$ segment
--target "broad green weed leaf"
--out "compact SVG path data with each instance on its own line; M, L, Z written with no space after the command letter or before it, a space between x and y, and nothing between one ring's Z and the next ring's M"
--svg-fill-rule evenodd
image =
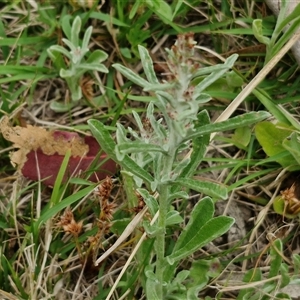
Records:
M218 216L218 217L210 219L207 223L202 226L198 231L195 230L196 224L192 224L195 226L189 228L189 231L186 237L183 241L183 246L177 250L173 251L171 255L167 257L168 262L171 264L184 258L190 255L198 249L206 245L213 240L227 232L233 224L235 220L233 218L225 216Z
M236 129L233 136L232 137L232 143L238 147L242 149L245 149L248 145L250 143L251 137L251 129L247 126L243 127L240 127Z
M175 199L185 199L185 200L189 199L190 196L184 191L178 191L180 192L175 192L170 194L169 198L168 198L170 202Z
M149 265L145 267L145 271L144 272L146 276L146 293L147 299L160 300L161 300L158 295L157 291L158 287L158 285L161 285L162 283L158 281L156 276L154 272L153 271L153 267Z
M183 230L176 243L171 255L167 257L168 262L172 265L177 261L181 259L186 257L191 254L197 249L202 247L212 240L226 232L234 222L232 218L221 216L222 217L213 218L214 210L214 206L213 202L209 197L205 197L196 204L193 210L189 221L187 225Z
M225 200L228 196L226 187L219 184L213 183L214 182L203 181L187 178L178 178L175 183L175 184L179 184L188 188L204 194L214 198L220 198Z
M166 224L166 226L168 226L181 223L183 220L183 219L180 215L178 211L174 210L172 210L167 213Z
M281 197L283 196L277 196L274 200L273 204L273 208L275 212L281 215L284 215L285 218L289 218L291 219L296 217L296 215L288 214L286 211L285 204L285 200Z
M227 72L226 77L226 81L229 87L234 87L232 88L241 87L244 83L244 81L242 77L235 72L233 71L229 71L231 72Z
M196 204L191 213L191 216L189 221L187 225L183 230L179 238L176 243L173 251L175 251L185 245L185 241L192 239L193 235L193 229L194 227L195 231L200 230L204 225L206 223L213 217L214 213L214 204L212 200L208 197L205 197Z
M270 122L265 121L265 122L258 123L255 127L255 133L256 137L263 149L266 154L271 157L281 153L287 152L283 145L283 141L291 134L291 129L290 129L283 125L278 124L276 125ZM288 167L297 163L291 154L276 160L283 167Z
M289 152L294 158L297 162L300 167L300 138L298 133L294 132L288 137L289 138L284 139L283 144L282 144L285 149L289 151Z

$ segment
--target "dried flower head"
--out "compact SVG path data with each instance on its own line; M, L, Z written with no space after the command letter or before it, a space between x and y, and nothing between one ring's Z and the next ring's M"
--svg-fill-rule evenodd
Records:
M88 75L87 77L83 77L80 81L80 86L83 94L87 100L91 102L94 96L94 92L93 87L95 83L93 79L91 79Z
M83 223L82 221L78 222L75 221L74 216L70 208L67 208L64 213L62 217L61 215L60 222L59 220L58 225L62 227L64 231L64 232L72 234L74 236L78 237L78 236L81 232L82 231Z
M110 222L113 218L113 213L115 209L118 206L114 203L110 203L107 201L101 201L101 210L100 214L99 219L101 222L105 222L109 221Z
M135 213L139 213L145 206L145 204L144 200L142 196L139 192L135 191L135 195L137 196L138 202L137 206L133 207L133 209L132 209Z
M300 213L300 200L296 197L295 192L296 187L294 183L291 187L283 191L281 191L281 196L284 201L285 205L285 212L289 214L296 215Z
M96 187L95 192L97 195L98 196L103 199L108 199L110 195L112 188L112 181L111 177L107 176L105 180L98 186Z

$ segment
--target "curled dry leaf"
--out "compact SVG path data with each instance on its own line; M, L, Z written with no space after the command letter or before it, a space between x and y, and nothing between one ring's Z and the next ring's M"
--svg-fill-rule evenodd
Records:
M67 150L71 150L71 157L68 164L67 172L64 179L65 181L69 175L75 176L88 170L92 162L101 150L97 142L93 137L87 136L83 138L76 133L61 131L48 131L44 128L27 125L27 127L21 127L19 126L11 127L7 116L0 122L0 130L3 134L4 138L12 142L14 147L20 149L10 154L11 162L15 167L17 165L22 174L29 179L36 180L42 179L46 185L53 186L62 162ZM116 164L111 160L106 160L99 169L95 170L89 179L95 181L103 179L108 175L116 173ZM102 153L97 164L106 159L106 154Z

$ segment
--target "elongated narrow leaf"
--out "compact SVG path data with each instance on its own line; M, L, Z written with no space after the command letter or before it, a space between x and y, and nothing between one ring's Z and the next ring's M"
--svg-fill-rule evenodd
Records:
M50 203L53 205L57 203L60 199L59 195L59 191L61 187L63 180L65 174L68 166L69 160L71 156L71 152L72 151L68 150L65 155L55 181L54 187L52 193Z
M127 142L117 145L118 150L123 153L131 153L150 152L158 152L167 153L161 147L157 145L144 143L139 141L130 141L132 142Z
M211 182L206 181L206 182L198 180L187 178L178 178L175 183L175 184L179 184L184 186L188 188L204 194L214 198L220 198L225 200L228 197L227 192L227 188L224 186Z
M193 151L191 155L189 164L187 165L181 173L180 177L188 177L192 176L202 160L206 151L206 149L209 143L210 137L208 133L207 135L201 136L193 139L192 144L193 142ZM210 122L209 116L206 110L202 110L198 115L198 120L195 126L196 129L206 124L209 124Z
M52 207L42 212L41 216L36 222L34 225L36 230L38 230L39 226L44 223L51 218L53 218L57 213L61 211L65 208L71 205L77 201L84 197L91 192L92 192L96 185L96 184L89 186L71 195L56 204Z
M268 278L272 278L276 276L280 275L281 271L285 273L283 268L281 267L285 264L282 264L283 247L282 243L280 239L276 239L271 243L270 258L271 262L270 264L270 268L268 276ZM270 291L274 290L277 284L273 281L269 281L264 284L264 290L269 292ZM288 270L286 270L287 274L281 274L282 277L281 282L281 287L285 286L284 281L286 282L286 286L289 282L290 278L286 276L288 274Z
M265 119L271 116L268 112L263 111L260 111L256 112L252 112L237 116L222 122L211 124L205 125L200 127L196 129L196 131L189 134L186 136L185 140L195 139L193 138L199 137L203 135L210 134L214 132L220 132L228 130L236 129L237 127L241 127L250 125L256 123Z
M149 82L153 84L158 84L159 82L156 76L156 74L153 67L153 63L148 51L146 48L140 45L139 44L138 48L141 60L145 74Z
M88 47L92 32L93 28L92 26L89 26L85 31L82 43L81 50L83 51L82 56L83 54L83 53L88 51L89 49Z
M74 20L71 29L71 43L75 46L73 47L78 47L79 45L79 35L81 27L81 19L78 15Z
M131 209L138 206L139 199L135 191L136 189L135 180L134 182L133 174L124 170L121 170L122 180L124 184L125 185L123 185L126 196L126 199L128 204L128 208Z
M104 73L108 73L108 69L102 64L99 63L95 64L90 64L82 63L78 68L79 71L84 70L88 71L89 70L93 70Z
M273 117L279 122L280 122L284 123L288 125L292 125L296 128L300 129L299 125L295 125L299 122L297 121L290 115L288 113L282 106L276 104L271 100L271 96L266 93L266 91L258 88L257 89L252 91L252 92L259 100L261 102L268 112L270 112Z
M153 184L154 180L152 176L142 168L137 165L132 159L127 156L125 156L123 160L119 161L115 153L115 147L116 145L110 134L103 124L100 121L91 119L93 120L87 120L92 133L97 140L101 147L107 155L115 161L119 163L126 171L129 171L149 184L153 183L152 184L153 188L154 188Z
M238 55L236 54L234 54L228 58L225 63L225 65L227 68L220 70L218 70L210 74L203 79L200 83L195 86L195 91L193 92L197 95L203 91L214 82L220 78L231 68L238 57Z
M113 64L112 66L118 71L131 81L136 84L140 86L144 87L144 88L149 86L149 83L144 79L129 69L119 64Z
M279 35L280 33L284 28L289 23L293 21L298 21L299 16L300 12L300 4L298 4L288 16L284 15L282 19L282 23L281 21L280 24L276 25L276 34ZM281 13L281 8L280 11Z
M272 242L270 254L271 260L270 268L268 278L271 278L276 276L279 275L281 264L282 263L283 247L282 243L280 239L276 239L276 240Z
M208 74L211 74L213 72L225 69L225 70L229 70L228 65L224 64L218 64L216 65L203 68L200 68L194 73L193 78L201 76Z
M225 216L219 216L210 220L196 232L192 226L188 235L182 248L175 251L169 256L167 256L167 261L171 264L188 256L200 248L206 245L213 240L227 232L234 222L233 218Z

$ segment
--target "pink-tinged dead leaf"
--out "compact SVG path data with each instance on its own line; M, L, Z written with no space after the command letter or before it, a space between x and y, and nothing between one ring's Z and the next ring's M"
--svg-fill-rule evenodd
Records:
M74 177L89 170L90 165L101 150L98 143L93 137L87 136L82 138L76 133L61 131L47 131L46 129L29 125L25 127L18 126L14 127L10 127L8 118L4 118L1 122L0 129L5 139L11 141L14 147L20 149L15 152L11 153L10 157L13 165L18 165L18 168L24 176L32 180L43 180L44 184L49 186L53 186L62 162L67 150L71 150L71 155L64 181L71 176ZM98 161L95 165L101 165L100 169L95 170L89 178L90 180L95 181L103 179L108 175L113 175L116 171L116 164L111 160L106 160L106 154L102 153Z

